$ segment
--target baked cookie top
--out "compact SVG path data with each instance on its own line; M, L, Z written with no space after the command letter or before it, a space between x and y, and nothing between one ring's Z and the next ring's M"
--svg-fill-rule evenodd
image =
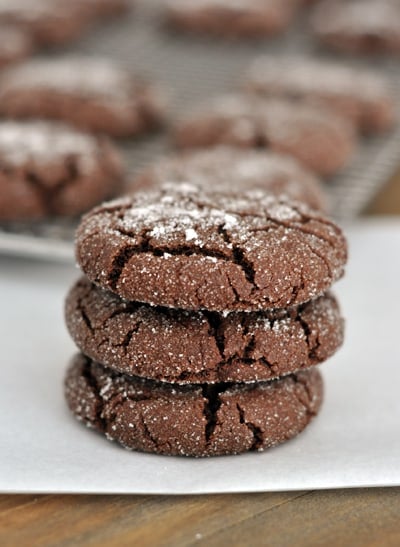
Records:
M190 2L183 0L166 0L165 7L167 22L174 27L190 31L211 33L217 35L231 37L241 37L264 36L272 35L285 29L291 21L296 11L298 0L201 0L194 2Z
M317 35L331 46L339 50L369 53L388 51L400 52L400 3L396 0L345 0L324 0L315 7L311 19L312 28Z
M317 173L328 175L338 170L347 163L355 147L355 135L354 126L342 117L326 108L278 98L259 98L249 95L236 93L218 96L197 108L182 119L176 128L174 137L177 145L182 148L199 147L209 147L223 144L244 147L267 149L290 154Z
M322 104L326 105L351 120L364 132L369 133L380 132L388 129L394 124L396 116L394 100L391 88L391 84L386 77L376 72L333 61L323 61L297 56L274 57L270 56L263 56L254 60L250 66L245 77L246 81L245 87L251 91L268 97L273 96Z
M158 186L168 181L173 181L178 183L189 182L205 189L223 192L258 189L263 189L276 195L283 195L292 199L305 202L312 208L324 210L326 206L326 200L321 183L315 175L303 167L293 158L287 155L265 151L247 150L239 150L223 146L212 149L193 151L185 154L162 158L140 173L132 183L131 190Z
M117 151L110 142L72 129L64 125L46 122L25 122L3 121L0 126L0 220L28 220L51 216L74 216L115 195L121 190L123 178L122 161Z
M347 256L346 241L340 229L331 221L300 203L274 197L262 191L252 191L228 195L202 191L193 185L173 185L156 191L138 194L100 206L84 217L77 232L76 257L82 269L93 282L118 294L124 298L156 305L186 309L206 309L219 311L252 310L284 307L304 302L323 293L342 275Z
M72 56L53 59L40 58L32 60L9 70L0 79L2 93L16 91L20 89L41 90L48 90L59 94L75 96L84 99L94 99L104 102L116 108L125 109L131 102L135 93L144 90L145 84L135 77L126 69L117 63L104 58Z

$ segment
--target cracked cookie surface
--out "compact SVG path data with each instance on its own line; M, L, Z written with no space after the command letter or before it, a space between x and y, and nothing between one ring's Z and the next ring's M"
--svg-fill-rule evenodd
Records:
M297 307L266 312L241 313L237 312L225 316L207 311L191 312L151 306L127 301L90 283L86 278L82 278L73 286L66 300L66 324L73 339L83 353L98 362L120 372L159 381L188 384L267 381L321 363L333 355L343 342L343 323L336 299L330 293Z
M107 140L94 137L77 131L63 125L46 122L21 122L5 121L0 123L0 220L7 221L12 220L37 219L49 216L75 216L89 209L100 202L117 194L122 188L122 165L120 156L114 146Z
M302 201L314 209L326 210L326 200L321 183L315 175L306 169L290 156L266 151L242 150L226 147L218 147L210 150L201 150L181 155L163 158L146 169L136 177L130 190L146 189L161 185L167 181L172 181L182 183L188 182L210 190L216 189L223 192L257 189L262 189L278 196L282 195L295 200Z
M80 354L75 357L67 373L65 384L65 394L70 409L75 416L86 425L106 435L108 439L116 441L126 448L141 451L170 455L197 456L212 456L264 449L286 441L301 432L318 412L322 401L322 379L317 369L311 369L277 380L256 384L223 384L196 386L177 386L173 384L164 384L115 373Z
M206 193L190 184L146 193L140 193L99 206L84 217L77 232L76 254L79 265L91 281L127 299L162 306L191 310L206 309L211 311L260 310L268 308L281 308L303 303L324 293L343 273L347 255L346 241L340 229L331 221L300 203L277 198L259 191L231 194Z
M200 106L178 123L174 135L175 144L181 149L206 148L223 145L262 150L266 149L291 155L308 168L322 176L333 175L348 163L356 146L356 138L354 125L326 107L275 98L265 98L237 93L218 96Z

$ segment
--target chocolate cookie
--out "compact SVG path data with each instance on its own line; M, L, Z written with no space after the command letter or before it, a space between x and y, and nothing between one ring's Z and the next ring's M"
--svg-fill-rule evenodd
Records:
M183 185L175 188L163 188L158 191L141 193L100 206L85 216L77 232L76 248L77 260L85 274L95 283L127 299L156 305L186 309L205 309L218 311L255 310L284 307L302 303L323 293L342 275L346 257L346 243L341 231L334 223L299 202L290 202L259 191L244 192L228 195L202 191L194 186Z
M296 160L286 155L263 151L233 149L226 147L219 147L211 150L202 150L178 156L161 159L138 175L132 183L130 190L146 189L161 185L166 181L173 183L188 182L209 190L217 189L222 192L226 192L256 189L263 189L278 196L284 195L292 199L304 202L312 208L326 210L326 199L320 181L310 172L301 166Z
M112 372L82 355L77 355L67 373L65 384L66 399L72 413L87 426L95 429L129 449L168 455L198 456L212 456L264 449L286 441L301 432L318 412L322 401L322 378L316 369L300 372L275 381L256 384L216 384L212 386L177 386L173 384L162 384Z
M0 69L3 69L7 65L12 64L25 58L33 52L34 48L33 42L27 34L17 27L2 25L0 25Z
M166 0L166 16L168 24L175 28L187 31L205 33L232 38L268 36L276 34L286 29L292 20L298 4L297 0L196 0L196 2L189 2L185 0Z
M327 60L321 61L297 56L281 57L264 56L257 59L252 63L247 75L247 88L261 95L269 97L277 96L289 99L305 101L324 104L350 119L365 133L374 133L388 130L395 123L395 107L389 83L384 77L374 72Z
M349 160L355 148L355 133L352 125L328 109L295 102L276 99L258 99L250 95L225 95L217 98L196 111L181 122L175 133L175 142L179 148L202 147L210 147L221 144L250 148L267 149L290 154L312 170L322 175L331 175L341 169Z
M77 215L121 190L122 170L120 158L115 149L108 141L96 139L92 136L81 133L62 125L43 122L11 122L0 122L0 220L35 219L55 215Z
M311 21L313 30L317 37L327 46L341 52L372 54L387 52L400 53L400 2L396 0L326 0L319 3L315 8Z
M87 22L79 6L60 0L0 0L0 24L17 26L30 36L36 44L41 46L60 45L73 41L82 33L86 26Z
M270 380L321 363L333 355L343 342L343 322L336 299L332 295L327 294L300 306L287 309L248 313L232 313L225 316L207 311L193 312L156 307L127 301L90 283L85 277L73 286L66 300L66 324L73 339L81 351L96 361L122 373L160 381L184 384L227 382L250 382Z
M8 70L0 79L0 113L4 116L15 118L39 118L59 119L89 131L108 134L115 137L129 137L148 131L159 125L162 118L163 105L161 99L153 87L140 81L124 68L106 59L78 57L65 57L54 59L38 59Z

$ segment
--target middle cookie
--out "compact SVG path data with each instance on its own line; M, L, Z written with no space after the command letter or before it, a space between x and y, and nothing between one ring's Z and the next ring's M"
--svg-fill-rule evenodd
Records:
M191 312L151 306L124 300L110 292L97 287L83 277L71 289L66 302L66 321L70 334L80 349L88 356L122 373L160 381L187 384L227 382L249 382L269 380L321 363L334 354L343 342L343 323L336 299L329 293L298 307L254 313L232 313L226 316L206 311Z

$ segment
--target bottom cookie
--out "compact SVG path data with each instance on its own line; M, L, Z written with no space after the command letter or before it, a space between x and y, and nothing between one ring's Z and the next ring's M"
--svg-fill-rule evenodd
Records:
M107 369L79 353L73 360L68 370L65 382L65 395L70 409L76 417L86 425L104 433L109 440L115 440L128 449L168 455L201 456L225 455L264 449L286 441L300 433L318 412L322 401L323 387L321 375L316 369L307 370L273 381L254 384L236 384L230 383L196 386L180 386L125 376Z

